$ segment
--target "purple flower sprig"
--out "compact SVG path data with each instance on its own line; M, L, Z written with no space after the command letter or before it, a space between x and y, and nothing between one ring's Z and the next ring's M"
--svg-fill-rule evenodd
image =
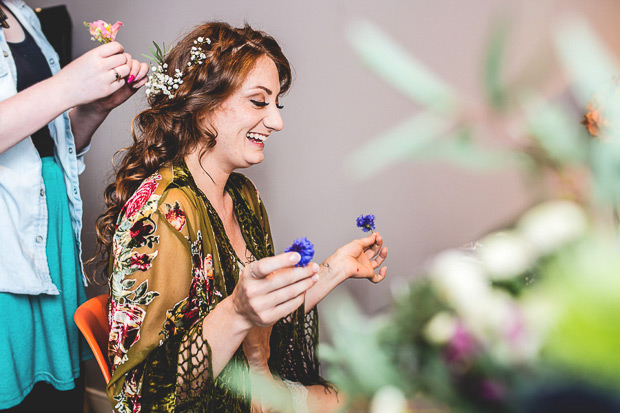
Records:
M374 233L375 227L375 216L371 214L367 215L362 214L356 219L357 227L361 228L364 232L366 232L370 231Z
M310 262L314 255L314 245L305 237L301 237L303 238L296 239L291 246L286 249L285 252L297 252L301 255L301 259L296 265L296 267L304 267Z

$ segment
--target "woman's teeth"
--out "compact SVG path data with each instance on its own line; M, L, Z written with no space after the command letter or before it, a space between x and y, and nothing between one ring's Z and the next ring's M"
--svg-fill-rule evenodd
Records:
M263 142L263 143L267 140L267 136L261 134L255 133L249 133L245 136L248 138L256 141Z

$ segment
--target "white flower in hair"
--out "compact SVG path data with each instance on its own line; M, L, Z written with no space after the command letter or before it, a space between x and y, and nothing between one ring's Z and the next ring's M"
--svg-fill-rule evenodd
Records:
M158 66L153 66L151 74L146 85L146 96L162 94L167 95L170 100L174 97L173 91L178 89L180 84L184 84L182 78L184 73L177 68L171 77L167 72L168 64L163 62L166 52L165 43L161 48L153 41L154 49L148 47L153 56L143 55L158 63ZM194 65L202 65L206 59L206 55L201 46L204 44L211 44L210 38L198 37L193 43L198 46L192 46L190 50L190 60L187 64L188 68Z

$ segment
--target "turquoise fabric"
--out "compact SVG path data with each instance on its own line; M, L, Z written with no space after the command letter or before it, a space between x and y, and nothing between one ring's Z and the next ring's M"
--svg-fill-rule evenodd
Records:
M31 295L0 293L0 313L5 324L0 329L0 400L0 409L9 408L20 403L38 381L47 381L59 390L69 390L75 387L74 380L80 373L80 361L93 356L73 320L73 315L78 306L86 300L78 256L77 246L72 228L66 189L62 171L52 157L42 159L43 164L42 171L48 211L48 223L46 253L52 281L60 291L60 295Z

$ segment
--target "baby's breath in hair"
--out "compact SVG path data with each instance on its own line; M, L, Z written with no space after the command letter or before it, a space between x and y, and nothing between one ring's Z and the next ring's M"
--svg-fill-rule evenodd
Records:
M192 46L191 51L190 49L191 58L187 65L190 66L203 64L206 58L206 55L203 50L201 46L205 43L209 45L211 44L211 40L208 38L198 37L193 43L197 46Z
M177 68L172 76L168 74L168 66L164 61L166 52L165 43L161 48L154 42L155 49L149 48L153 56L144 55L158 64L152 66L152 72L146 84L146 96L162 94L167 95L170 100L174 97L174 91L183 83L182 79L184 72ZM191 57L187 65L189 67L203 64L206 58L206 54L202 48L202 44L212 44L209 38L198 37L193 43L197 46L192 46L190 53Z

